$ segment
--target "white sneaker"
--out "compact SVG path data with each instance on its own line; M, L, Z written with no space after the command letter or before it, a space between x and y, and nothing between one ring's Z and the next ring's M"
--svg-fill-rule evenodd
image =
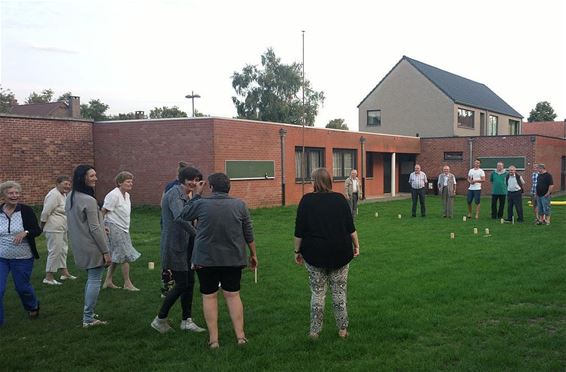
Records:
M70 275L61 275L60 280L64 281L65 280L76 280L77 278L76 276Z
M173 331L173 328L169 325L168 320L167 318L163 319L159 319L157 315L151 323L151 327L161 333L166 333L170 331Z
M44 278L43 280L43 284L52 285L62 285L62 283L57 281L58 280L52 279L54 280L49 280Z
M183 320L181 321L180 328L181 330L185 330L194 332L199 333L207 331L205 329L200 327L193 322L192 318L187 318L189 319Z

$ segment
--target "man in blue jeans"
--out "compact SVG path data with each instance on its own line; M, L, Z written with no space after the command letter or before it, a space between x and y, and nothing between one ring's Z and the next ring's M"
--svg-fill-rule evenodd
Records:
M539 171L539 177L538 175L536 190L539 219L536 224L539 225L549 225L550 223L551 209L550 204L551 198L551 194L554 188L553 179L552 175L545 170L545 165L541 163L538 165Z

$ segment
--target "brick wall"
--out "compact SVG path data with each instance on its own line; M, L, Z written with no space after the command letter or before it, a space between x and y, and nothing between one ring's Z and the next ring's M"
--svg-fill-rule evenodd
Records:
M134 174L134 187L131 193L132 203L136 205L144 204L159 205L163 189L166 184L177 177L178 162L182 160L200 169L205 176L214 171L213 144L213 128L211 119L164 119L162 120L133 120L117 122L98 122L94 123L95 164L99 180L96 189L97 199L103 200L104 196L115 187L114 178L119 171L126 170Z
M523 134L536 134L546 136L562 138L566 138L566 121L546 121L544 122L523 122L521 132Z
M545 164L547 171L552 174L555 186L553 191L565 190L566 186L561 179L562 157L566 157L566 140L555 138L537 136L536 139L535 146L536 162Z
M535 160L535 145L531 140L532 136L520 135L522 136L467 137L422 138L422 151L417 157L417 161L430 179L436 179L445 164L450 166L452 173L458 178L457 193L461 195L465 194L469 185L466 180L470 165L470 160L480 157L515 156L526 156L526 171L519 171L530 189L530 177L532 165ZM463 152L463 160L444 161L444 152ZM488 196L491 192L491 186L489 179L492 171L486 171L486 183L482 185L483 194ZM472 150L470 159L470 142L471 138ZM505 164L506 168L511 164Z
M202 170L205 176L214 172L225 172L225 160L273 160L275 165L275 178L270 180L232 180L231 195L244 199L250 208L281 205L282 200L281 175L281 138L279 132L282 128L286 130L285 149L286 204L297 204L303 194L300 182L295 180L295 148L302 145L302 128L294 125L218 118L143 120L112 122L97 122L94 126L95 160L99 180L96 197L101 198L114 187L113 178L119 170L130 170L135 176L132 203L137 204L158 204L164 184L174 178L178 160L186 160ZM420 149L419 139L413 137L393 136L313 128L305 128L305 147L325 147L325 164L331 171L333 148L358 150L358 169L361 169L360 139L363 135L366 139L365 151L382 152L418 153ZM373 179L367 180L366 187L378 196L383 190L382 164L377 160ZM334 190L343 192L343 181L337 181ZM312 186L306 183L305 192L312 192Z
M20 183L23 189L23 202L32 205L38 205L43 203L43 199L49 190L54 187L56 177L60 175L67 175L72 176L73 168L80 164L94 164L92 130L92 122L81 120L46 118L37 118L8 115L0 115L0 138L4 139L0 150L0 181L14 180Z

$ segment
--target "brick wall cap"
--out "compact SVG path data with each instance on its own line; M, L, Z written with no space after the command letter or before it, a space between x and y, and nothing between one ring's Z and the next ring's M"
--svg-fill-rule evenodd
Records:
M95 121L94 124L113 124L142 123L158 123L166 121L209 121L222 120L234 122L246 122L256 124L284 126L294 128L301 128L302 126L294 124L253 120L247 119L230 118L210 116L211 117L180 118L143 119L125 120ZM416 139L420 137L406 135L392 134L346 130L305 126L305 130L334 131L332 132L349 133L359 134L375 136L406 138Z
M3 113L0 113L0 118L21 118L25 119L44 120L50 120L67 121L78 122L93 123L93 121L89 119L80 118L64 117L42 116L35 116L19 115Z

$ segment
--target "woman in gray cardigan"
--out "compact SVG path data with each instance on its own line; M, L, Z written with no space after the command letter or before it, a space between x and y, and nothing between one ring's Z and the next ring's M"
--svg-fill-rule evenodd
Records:
M65 210L67 216L68 232L75 261L77 267L87 270L87 280L85 288L83 327L88 327L108 324L106 322L95 318L94 312L101 285L104 268L111 263L103 221L97 202L94 196L94 188L97 180L96 172L91 165L80 165L74 170L73 179L73 189L66 201Z

